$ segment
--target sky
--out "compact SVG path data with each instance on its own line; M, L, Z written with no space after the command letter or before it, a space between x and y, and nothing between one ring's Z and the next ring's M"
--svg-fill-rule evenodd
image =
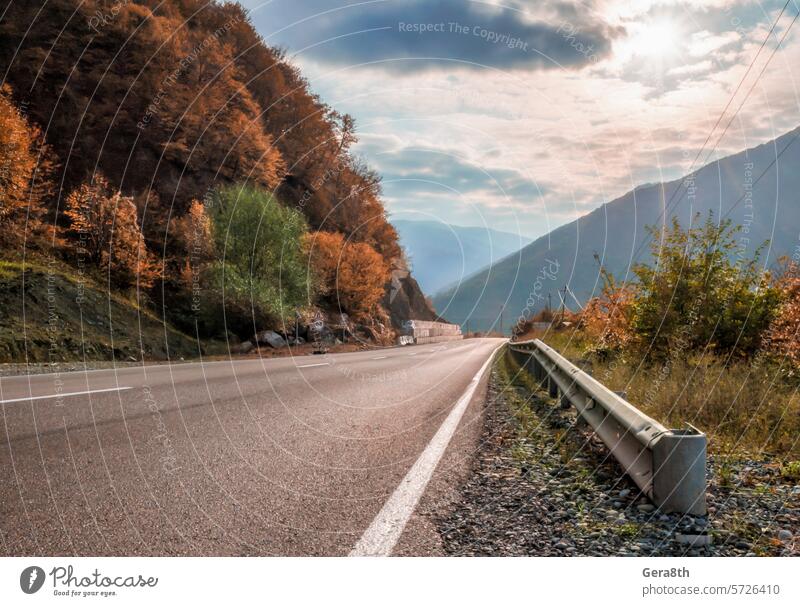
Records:
M800 67L800 24L790 25L800 9L800 0L791 0L749 72L749 67L786 2L695 0L688 2L637 0L530 1L414 0L244 0L252 20L267 44L282 48L326 103L355 117L360 142L353 149L383 176L384 201L392 217L492 228L536 238L643 184L675 179L712 160L770 140L800 125L798 82Z

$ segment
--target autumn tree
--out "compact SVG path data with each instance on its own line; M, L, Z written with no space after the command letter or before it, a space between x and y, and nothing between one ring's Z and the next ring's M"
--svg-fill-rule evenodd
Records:
M107 272L117 285L124 287L136 284L143 288L150 288L159 274L156 260L146 247L138 222L136 208L132 198L124 196L117 190L112 189L105 177L98 172L90 182L83 184L68 196L65 214L70 220L69 234L72 240L75 260L79 263L83 260L88 264L96 266Z
M175 245L173 249L175 253L177 264L180 268L180 280L185 287L191 288L201 280L208 265L214 257L214 245L211 219L208 215L202 202L194 200L190 205L186 214L172 219L170 226L170 234Z
M43 210L42 203L43 199L50 191L49 173L53 169L49 149L44 145L39 129L30 123L14 104L10 87L4 85L0 90L0 239L6 242L37 232Z
M318 232L306 238L306 246L309 250L311 267L316 277L319 292L343 311L359 319L365 319L375 312L384 293L384 288L388 278L389 268L383 257L367 244L359 242L347 242L342 234L329 232Z

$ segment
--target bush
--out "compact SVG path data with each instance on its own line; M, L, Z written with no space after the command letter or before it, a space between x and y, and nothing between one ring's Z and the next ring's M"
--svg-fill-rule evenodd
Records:
M780 301L780 293L770 282L769 277L758 267L760 248L750 260L739 257L734 237L741 227L732 228L729 220L716 224L710 215L703 225L683 229L676 218L662 235L652 226L654 266L639 264L633 269L639 280L632 312L632 329L640 346L651 351L654 357L662 357L675 352L709 348L720 352L751 356L760 345L762 337L774 317Z
M603 357L622 352L632 342L633 336L630 325L634 302L637 293L636 288L630 285L619 285L610 273L601 267L601 275L603 279L603 288L600 295L589 300L580 315L579 324L594 341L590 353Z
M369 245L365 243L346 241L341 233L318 232L307 238L307 246L315 276L318 292L337 305L343 311L359 319L365 319L375 312L384 294L384 289L389 277L389 268L382 256Z
M127 287L136 284L143 288L150 288L159 274L157 262L147 249L138 222L136 208L132 198L124 196L118 191L112 191L106 179L98 172L90 183L84 183L67 197L65 214L70 220L69 234L72 239L73 254L78 261L83 260L108 272L112 281L118 286Z
M295 311L309 304L310 287L307 269L307 259L302 242L307 230L305 219L299 212L283 206L268 192L246 185L224 187L213 192L206 209L211 222L216 260L210 265L211 286L221 295L230 327L238 332L252 331L254 326L287 321ZM243 322L249 318L249 327Z
M795 261L784 260L784 268L775 279L775 286L781 294L782 302L777 314L764 338L764 346L766 351L790 362L794 370L800 368L800 271Z

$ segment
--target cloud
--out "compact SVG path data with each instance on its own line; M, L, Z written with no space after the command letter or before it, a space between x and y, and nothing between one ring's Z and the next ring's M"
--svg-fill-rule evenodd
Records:
M609 25L591 9L591 3L581 2L579 6L566 2L554 3L546 7L501 7L484 2L465 0L388 0L368 2L348 0L277 0L267 3L251 0L252 18L268 43L284 46L304 59L310 58L322 64L340 66L367 64L393 73L410 73L439 68L487 68L533 70L560 68L575 69L595 63L610 53L613 40L624 32L621 28Z
M384 177L384 182L400 182L404 190L418 192L425 189L436 191L450 190L454 196L467 196L475 194L492 194L493 196L530 201L549 192L549 187L516 170L505 168L482 167L467 159L457 150L424 146L407 146L396 150L372 156L375 165Z

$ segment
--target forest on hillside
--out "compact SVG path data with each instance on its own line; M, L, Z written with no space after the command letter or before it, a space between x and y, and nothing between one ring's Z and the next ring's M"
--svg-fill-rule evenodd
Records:
M0 24L0 64L6 67L0 97L0 132L2 155L0 233L4 258L47 256L95 275L114 289L133 292L163 309L170 321L211 335L219 331L223 295L225 300L225 324L243 337L264 326L275 326L318 304L384 330L392 319L387 288L395 271L406 277L403 254L382 203L380 177L350 150L357 139L353 118L325 104L280 50L266 45L239 4L195 0L36 0L10 3ZM403 287L405 304L419 316L433 315L410 277Z

